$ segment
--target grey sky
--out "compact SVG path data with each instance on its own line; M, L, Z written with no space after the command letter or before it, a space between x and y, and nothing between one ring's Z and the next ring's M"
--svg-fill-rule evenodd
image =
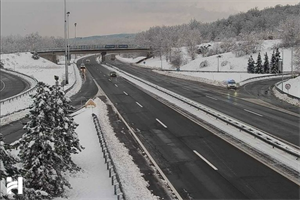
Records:
M175 25L189 22L192 18L204 22L209 22L224 18L239 12L244 12L255 7L262 9L266 7L272 7L278 4L284 5L288 4L293 5L299 3L299 0L180 0L85 0L67 0L67 11L71 11L70 18L70 37L74 37L74 23L77 23L77 37L97 35L102 35L120 33L134 33L146 30L152 26L161 25ZM37 32L41 35L46 36L59 36L63 37L64 26L63 25L64 20L63 16L64 6L63 0L1 0L1 35L25 35L30 33Z

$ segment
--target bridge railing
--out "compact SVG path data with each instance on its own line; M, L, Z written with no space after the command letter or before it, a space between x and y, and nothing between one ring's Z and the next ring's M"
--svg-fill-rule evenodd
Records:
M119 49L151 49L148 47L144 47L136 45L130 44L111 44L107 45L71 45L70 48L71 52L73 50L102 50ZM46 52L59 51L63 51L64 49L64 47L60 47L56 48L46 49L40 49L36 51L38 52Z

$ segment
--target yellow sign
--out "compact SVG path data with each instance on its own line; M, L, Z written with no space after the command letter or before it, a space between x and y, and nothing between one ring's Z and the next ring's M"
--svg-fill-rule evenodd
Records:
M95 102L91 99L90 99L86 102L85 107L93 107L91 108L95 107L96 107L96 106Z

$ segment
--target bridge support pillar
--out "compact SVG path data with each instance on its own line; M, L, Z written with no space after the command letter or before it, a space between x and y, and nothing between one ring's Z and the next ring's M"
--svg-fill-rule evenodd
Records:
M40 55L40 57L42 57L52 62L57 64L57 60L58 62L57 57L55 53L49 53L51 54Z
M105 55L108 53L104 52L101 52L101 61L104 62L105 60Z

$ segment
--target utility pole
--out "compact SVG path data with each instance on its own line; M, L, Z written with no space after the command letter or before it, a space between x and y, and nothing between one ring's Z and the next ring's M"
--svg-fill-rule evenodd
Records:
M74 23L75 29L75 40L74 45L75 43L74 47L75 46L77 45L76 36L76 29L77 23ZM75 53L75 60L76 58L76 51ZM74 62L75 64L75 61Z
M70 64L70 49L69 34L69 18L70 12L67 12L67 30L68 28L67 35L67 45L68 49L67 47L68 54L67 52L68 57L68 61L67 59L68 63L68 67Z
M66 0L64 0L64 31L65 47L65 85L68 84L68 68L67 61L68 57L67 46L67 28L66 13Z

